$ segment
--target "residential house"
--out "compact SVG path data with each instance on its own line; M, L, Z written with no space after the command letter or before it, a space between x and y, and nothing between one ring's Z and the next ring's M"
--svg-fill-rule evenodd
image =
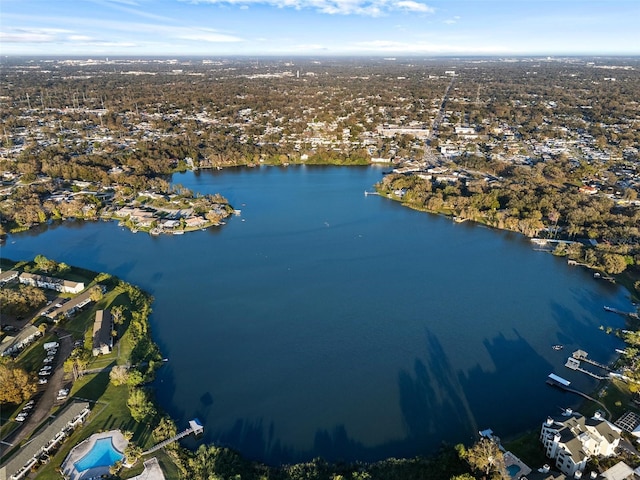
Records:
M9 271L1 272L0 275L0 285L2 285L9 282L14 279L18 277L18 272L13 270L7 270Z
M25 272L20 274L18 278L21 284L31 285L36 287L49 289L64 293L80 293L85 287L83 282L76 282L58 278L28 273Z
M621 438L621 429L607 421L598 413L591 418L587 418L568 408L561 416L548 418L542 425L540 439L544 446L547 457L554 460L557 468L567 476L573 476L578 472L582 472L586 466L587 462L591 457L600 456L608 457L614 455Z
M107 354L111 352L113 347L113 338L111 334L113 327L113 321L112 316L109 310L99 310L96 312L93 329L93 348L92 350L93 356L97 356L101 354Z
M72 316L76 312L80 310L92 301L91 296L94 290L101 287L94 286L94 287L77 296L58 307L51 308L43 312L45 316L55 321L62 315L68 318Z
M20 480L31 475L33 470L44 460L48 460L50 452L56 448L72 433L73 429L84 422L90 413L89 402L73 402L56 415L55 419L48 421L47 426L37 433L10 458L0 469L0 480Z

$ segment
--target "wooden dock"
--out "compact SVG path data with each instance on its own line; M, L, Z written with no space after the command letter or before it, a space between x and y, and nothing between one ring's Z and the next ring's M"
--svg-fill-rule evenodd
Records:
M571 354L573 358L579 361L585 362L609 372L612 371L608 366L595 361L588 358L588 353L582 350L577 350Z
M197 435L203 432L204 428L198 419L194 419L189 422L190 426L186 429L178 434L157 444L146 451L141 454L143 455L150 454L191 434Z
M637 312L625 312L615 308L607 306L604 306L604 310L608 312L619 314L619 315L632 318L636 320L640 318Z
M546 383L550 385L558 388L567 392L576 394L601 406L607 414L610 419L612 418L611 412L607 409L605 405L599 401L580 391L569 387L568 385L571 382L564 381L568 383L564 385L562 382L556 381L551 377L552 373L547 380ZM554 375L557 378L563 379Z
M605 380L609 378L609 374L612 370L608 366L592 360L588 358L588 353L585 351L580 349L573 352L571 357L568 358L564 366L572 370L581 372L599 380ZM587 363L605 371L608 374L604 376L585 369L581 367L581 362Z
M602 376L590 371L585 369L581 367L580 361L572 357L569 357L566 362L565 367L566 367L572 370L581 372L599 380L606 380L609 376Z

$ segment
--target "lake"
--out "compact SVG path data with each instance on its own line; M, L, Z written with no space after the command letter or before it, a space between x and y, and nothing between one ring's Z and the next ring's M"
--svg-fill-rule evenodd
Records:
M177 236L153 237L123 229L114 222L69 222L10 236L1 254L10 259L32 259L37 253L73 265L113 274L150 292L155 298L151 320L154 337L169 362L161 368L154 386L159 404L175 418L181 430L196 416L205 426L204 440L235 448L248 457L272 463L299 461L321 456L331 460L366 460L431 453L443 442L471 444L480 429L490 428L504 438L538 426L549 415L579 404L579 397L546 386L546 377L551 371L572 381L574 387L588 392L597 386L593 379L564 367L567 355L581 347L596 361L611 362L622 342L599 327L623 327L623 318L602 310L604 305L631 311L628 293L581 268L567 266L566 260L537 250L522 236L410 210L388 199L363 193L383 177L378 167L326 167L250 168L174 175L173 181L200 193L222 193L242 215L230 218L224 226ZM564 344L564 350L554 351L552 344Z

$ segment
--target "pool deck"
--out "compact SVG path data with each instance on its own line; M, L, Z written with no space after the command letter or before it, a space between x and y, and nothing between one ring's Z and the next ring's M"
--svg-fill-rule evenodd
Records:
M515 480L517 480L524 476L528 475L532 470L517 457L509 451L504 453L504 457L505 467L510 467L508 466L514 465L518 466L520 469L514 477L511 477Z
M62 465L62 472L65 478L72 480L86 480L94 478L99 478L105 474L109 474L109 466L102 466L89 469L82 472L78 472L75 467L75 463L84 457L94 446L97 440L105 438L111 438L113 446L116 450L123 454L128 444L128 442L119 430L114 430L106 432L98 433L92 435L72 449L65 460Z

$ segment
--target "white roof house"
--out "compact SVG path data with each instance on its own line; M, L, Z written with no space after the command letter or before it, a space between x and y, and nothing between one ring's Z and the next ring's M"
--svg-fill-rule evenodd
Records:
M540 439L544 446L547 457L554 460L557 468L566 475L572 476L579 471L583 471L589 458L593 456L602 456L606 457L614 455L621 438L621 429L607 421L598 413L591 418L586 418L580 414L567 409L561 416L548 418L542 425Z
M18 276L20 283L53 290L64 293L80 293L85 287L83 282L76 282L63 279L24 272Z

